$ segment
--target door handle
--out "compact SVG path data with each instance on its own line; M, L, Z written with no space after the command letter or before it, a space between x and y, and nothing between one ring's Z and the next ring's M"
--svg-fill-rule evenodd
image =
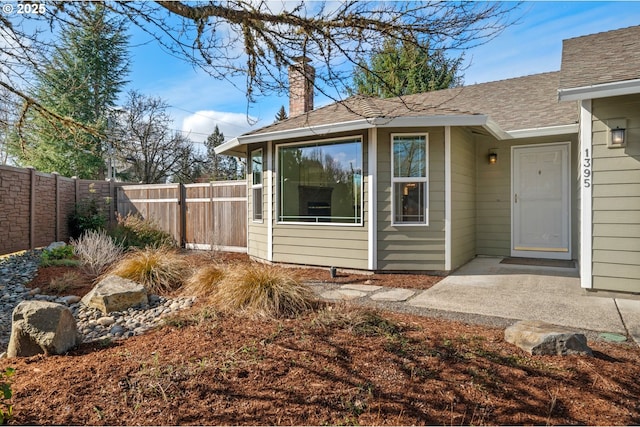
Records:
M515 197L515 198L514 202L517 203L518 203L518 196L516 192Z

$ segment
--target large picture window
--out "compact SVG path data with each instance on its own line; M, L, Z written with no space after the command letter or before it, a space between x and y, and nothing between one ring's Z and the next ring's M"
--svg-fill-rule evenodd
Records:
M413 224L428 225L428 139L426 134L409 135L405 134L394 134L392 138L392 195L393 225Z
M262 148L251 152L251 163L252 187L253 221L263 221L263 159Z
M283 145L278 147L279 197L280 208L278 218L280 222L326 223L341 224L362 224L362 141L358 138L339 140L317 142L310 144Z

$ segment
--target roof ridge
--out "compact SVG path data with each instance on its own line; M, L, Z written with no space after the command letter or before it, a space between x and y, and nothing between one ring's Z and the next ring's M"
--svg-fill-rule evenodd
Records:
M604 34L610 34L620 32L634 28L640 27L640 25L632 25L630 26L616 29L604 31L583 35L572 37L565 39L563 39L563 42L570 40L575 40L583 38L593 37L596 36L600 36Z

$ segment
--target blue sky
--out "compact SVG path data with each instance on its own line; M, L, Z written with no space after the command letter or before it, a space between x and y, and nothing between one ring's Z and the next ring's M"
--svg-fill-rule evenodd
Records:
M467 68L464 73L464 84L480 83L550 71L560 70L562 40L569 38L611 30L640 24L640 1L607 2L587 1L526 1L514 13L514 18L518 18L518 24L509 27L496 38L465 53ZM174 129L185 132L194 142L203 141L217 124L228 140L254 128L271 124L279 108L283 105L288 108L287 96L258 98L256 103L247 108L242 79L238 81L238 88L226 81L218 81L165 53L146 36L139 33L132 33L132 66L127 89L135 89L145 94L163 98L171 107L168 111L174 119ZM247 114L258 121L256 125L250 126ZM316 98L316 107L329 101Z

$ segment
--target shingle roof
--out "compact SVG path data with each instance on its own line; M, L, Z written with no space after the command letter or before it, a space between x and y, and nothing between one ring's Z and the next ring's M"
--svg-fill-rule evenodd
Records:
M360 120L367 118L382 118L471 115L486 115L503 130L508 131L574 124L578 122L578 110L575 103L559 103L557 97L560 72L552 72L505 80L460 87L395 98L384 99L360 96L351 97L342 102L334 103L299 116L291 118L251 132L246 135L252 135Z
M635 26L622 29L564 40L563 44L560 85L561 90L636 79L640 79L640 26Z

